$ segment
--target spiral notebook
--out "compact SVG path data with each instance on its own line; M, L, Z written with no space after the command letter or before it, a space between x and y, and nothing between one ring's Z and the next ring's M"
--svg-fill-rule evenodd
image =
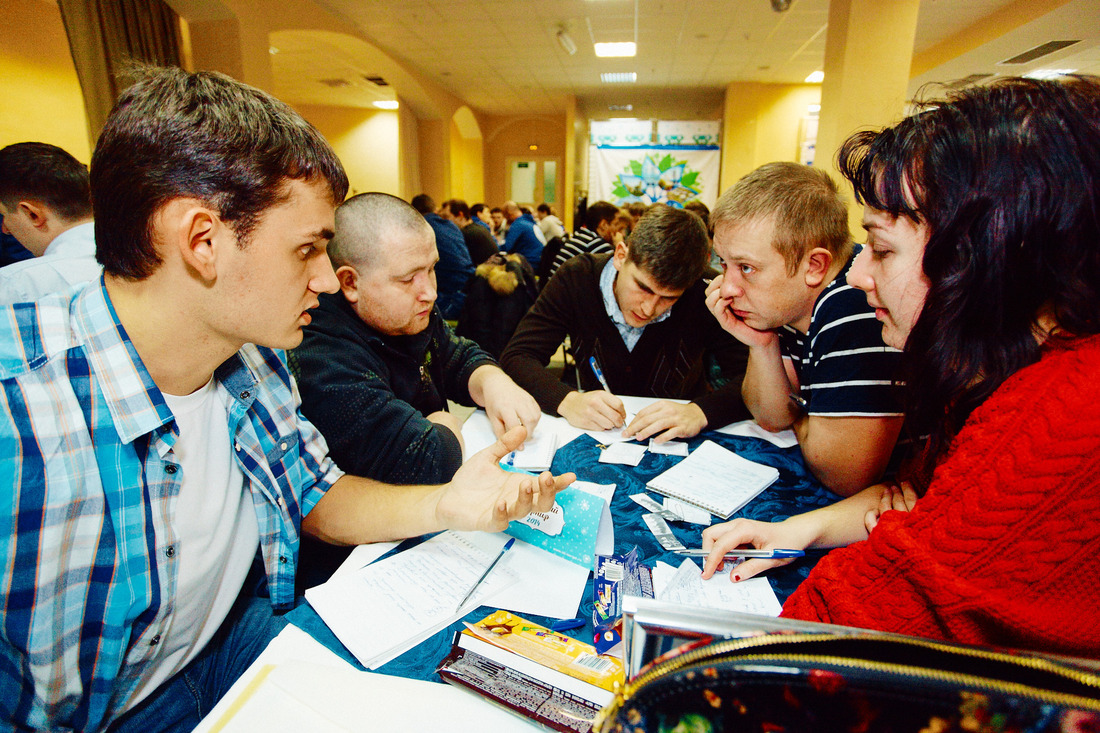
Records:
M650 480L646 486L657 492L701 507L714 514L726 519L778 479L779 473L776 468L749 461L710 440L704 442L682 461Z

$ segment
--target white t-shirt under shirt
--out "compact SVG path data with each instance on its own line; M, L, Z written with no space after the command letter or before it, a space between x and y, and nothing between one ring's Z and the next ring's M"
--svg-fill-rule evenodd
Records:
M170 458L180 466L182 481L171 525L179 539L175 546L178 575L171 625L159 644L158 660L128 704L128 710L187 665L202 650L223 623L239 594L258 549L258 527L250 493L244 491L244 477L232 454L227 417L230 397L224 387L213 379L202 388L187 396L163 395L175 418L179 433Z

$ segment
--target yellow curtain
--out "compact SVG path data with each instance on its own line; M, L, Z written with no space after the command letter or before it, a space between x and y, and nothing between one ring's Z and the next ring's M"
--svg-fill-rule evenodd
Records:
M84 98L91 144L93 148L103 125L120 92L125 86L125 72L128 64L135 61L167 66L180 65L179 18L163 0L58 0L76 70Z

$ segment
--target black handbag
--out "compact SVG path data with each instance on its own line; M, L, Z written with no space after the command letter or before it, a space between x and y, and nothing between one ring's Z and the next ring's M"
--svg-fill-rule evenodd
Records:
M620 689L614 701L602 711L593 730L638 733L709 733L719 731L809 731L917 733L1100 732L1100 676L1094 663L1029 653L953 644L926 639L817 624L725 613L726 621L741 629L734 638L716 639L721 633L682 627L668 620L667 607L664 621L646 624L644 642L625 645L628 659L639 663L641 646L657 651L669 638L682 643L645 665ZM638 622L628 609L626 623L637 643Z

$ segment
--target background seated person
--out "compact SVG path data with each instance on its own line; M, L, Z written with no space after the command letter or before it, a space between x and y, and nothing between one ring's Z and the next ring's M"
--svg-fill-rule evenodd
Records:
M720 197L710 216L716 253L722 260L723 276L710 283L707 302L723 327L748 347L750 356L741 395L756 421L767 430L794 429L808 468L826 487L843 496L854 494L882 478L893 453L902 422L899 384L895 384L900 354L883 342L881 328L863 294L849 285L845 277L856 254L848 228L847 208L833 180L823 171L795 163L769 163L748 174Z
M45 143L26 142L10 145L0 150L0 213L3 231L15 236L36 258L0 268L0 303L6 304L36 300L40 297L99 277L101 268L95 257L95 246L88 169L65 150Z
M567 261L578 254L587 253L594 254L611 253L615 250L612 241L614 234L620 230L615 220L620 208L606 201L598 201L587 207L584 218L584 223L571 235L566 238L564 244L555 256L553 264L549 272L551 276Z
M838 163L864 205L868 243L848 276L875 308L887 343L904 349L908 425L930 438L912 477L918 491L877 485L834 505L773 524L738 520L704 530L704 546L713 547L703 577L711 577L724 550L747 544L765 548L844 547L828 553L784 605L784 616L959 641L1100 658L1100 609L1096 592L1100 558L1100 422L1095 406L1100 395L1100 79L1093 77L1051 81L1009 79L962 91L881 132L859 132L842 146ZM734 580L748 577L776 563L750 560L733 569Z
M455 223L444 218L437 212L438 208L434 200L426 194L419 194L412 199L411 204L426 220L434 234L435 246L438 253L438 263L435 269L438 283L438 301L437 306L445 319L457 319L465 300L465 286L474 272L474 265L462 231Z
M507 229L501 249L505 253L522 255L527 259L533 270L537 272L540 266L542 252L545 243L541 235L541 230L536 234L537 224L531 214L524 211L514 202L508 200L502 208L503 217L507 223Z
M338 294L321 294L300 346L292 354L302 398L302 411L326 438L331 455L342 469L397 484L449 481L463 461L461 422L447 410L447 400L484 406L498 435L519 424L532 432L541 414L533 398L517 386L475 342L455 336L436 307L435 268L438 258L432 231L422 215L401 199L382 193L363 193L348 200L337 209L335 235L327 250L341 287Z
M706 427L719 427L747 416L739 391L747 349L720 329L705 308L703 275L709 258L709 242L705 227L695 214L660 205L641 218L629 241L618 244L613 255L580 254L567 262L551 280L518 327L500 360L505 371L536 398L544 412L564 416L574 427L601 430L622 426L626 415L622 401L602 388L588 361L594 355L613 393L694 400L686 405L662 401L641 410L624 433L642 440L655 436L661 441L694 436ZM560 381L546 366L567 335L570 340L583 393ZM704 380L704 351L711 351L733 383L712 393Z

